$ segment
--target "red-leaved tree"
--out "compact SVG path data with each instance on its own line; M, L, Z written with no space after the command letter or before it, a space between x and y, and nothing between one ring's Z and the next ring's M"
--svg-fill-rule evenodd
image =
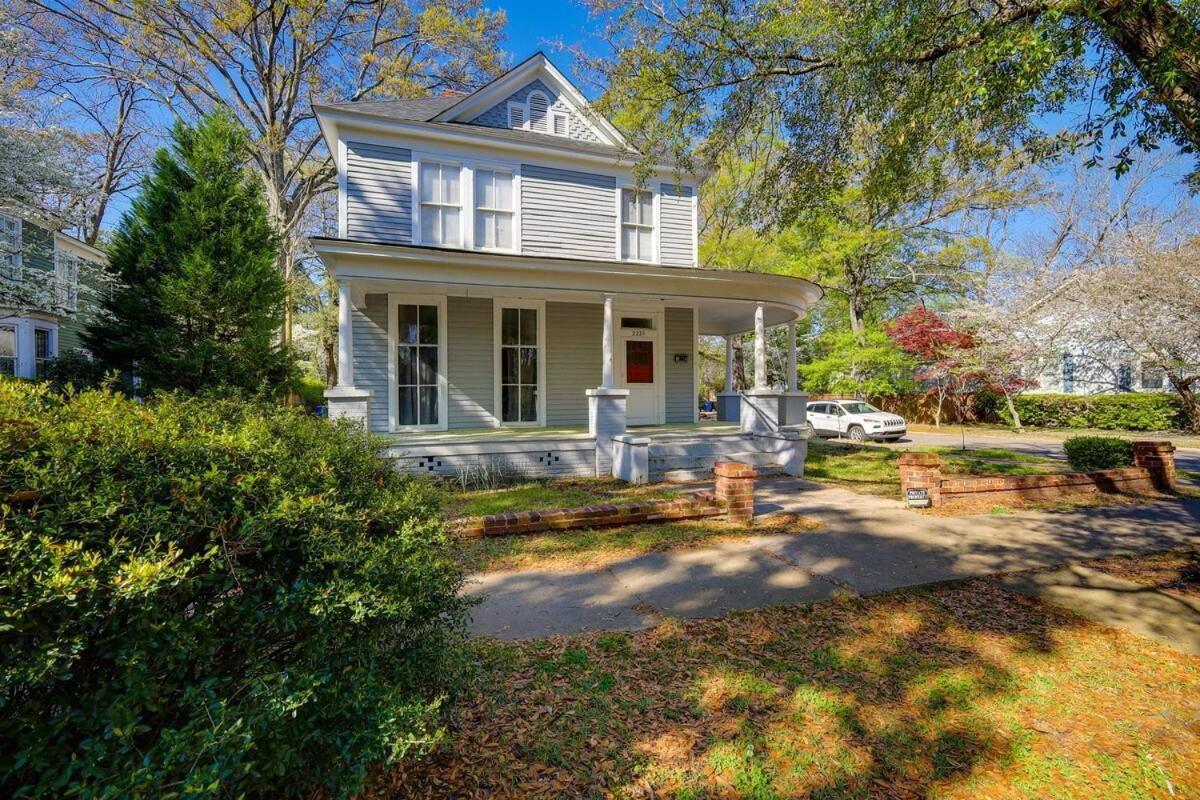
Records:
M936 400L935 425L939 428L945 400L963 390L967 376L965 366L970 352L975 346L975 339L969 333L958 330L938 314L922 306L918 306L886 323L885 330L900 349L916 358L920 364L913 375L918 383L926 387L926 394Z

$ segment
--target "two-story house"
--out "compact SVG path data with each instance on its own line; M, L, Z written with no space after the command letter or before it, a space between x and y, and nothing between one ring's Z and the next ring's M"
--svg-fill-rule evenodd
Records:
M339 384L327 394L331 416L357 418L373 432L391 435L391 453L401 468L448 475L490 460L539 474L616 474L642 480L647 469L661 477L697 453L757 454L778 444L753 439L767 434L790 441L804 421L798 393L760 386L744 394L737 418L704 430L698 424L697 336L758 332L757 358L765 360L765 327L793 323L802 316L821 295L818 286L783 276L700 268L698 261L698 176L659 164L640 182L634 174L641 155L540 52L473 93L384 102L353 102L316 107L319 125L338 164L338 237L311 240L339 286ZM682 446L680 459L643 463L655 454L647 440L665 437Z
M60 353L79 346L84 320L95 305L102 286L107 259L102 251L62 232L61 225L47 215L15 210L0 211L0 374L28 378L41 377L50 361Z

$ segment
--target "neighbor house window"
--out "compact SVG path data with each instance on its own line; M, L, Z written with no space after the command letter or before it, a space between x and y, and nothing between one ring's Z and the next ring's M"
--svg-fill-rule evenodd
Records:
M0 276L15 281L21 279L22 255L22 221L18 218L0 215Z
M400 304L398 308L398 343L396 359L398 399L397 425L405 427L438 425L440 420L439 395L439 309L437 305Z
M539 419L539 370L540 352L539 329L539 309L531 307L503 307L500 312L500 395L501 421L505 423L537 423Z
M16 337L16 327L4 324L0 329L0 375L15 376L16 372L17 342Z
M643 261L653 260L653 193L649 191L638 191L631 189L621 189L622 255L624 259Z
M512 173L493 169L478 169L475 173L475 246L480 248L509 250L513 249L513 236L514 198Z
M1072 354L1068 352L1063 352L1061 359L1061 375L1062 389L1063 393L1069 394L1074 392L1075 384L1075 367Z
M1164 371L1160 367L1152 366L1146 366L1142 368L1141 383L1142 389L1149 390L1160 390L1164 388Z
M1132 390L1132 367L1128 365L1122 365L1118 366L1117 385L1118 392L1128 392Z
M462 211L460 169L458 165L435 162L422 162L420 166L420 194L421 244L456 247L461 245L461 221Z
M53 346L53 332L44 328L34 328L34 355L35 377L41 379L46 377L48 364L54 355Z
M56 281L55 285L56 303L59 307L71 312L77 311L79 282L79 256L60 249L55 255L55 263Z

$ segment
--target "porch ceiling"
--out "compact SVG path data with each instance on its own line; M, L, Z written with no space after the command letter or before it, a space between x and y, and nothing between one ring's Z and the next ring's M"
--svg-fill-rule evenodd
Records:
M340 280L350 280L373 291L401 290L392 282L401 281L431 293L510 296L517 295L582 302L601 302L605 293L629 300L679 302L697 307L700 335L725 335L752 331L756 306L763 303L766 325L779 325L801 318L821 296L821 289L809 281L780 275L662 265L488 253L315 237L312 242L317 253Z

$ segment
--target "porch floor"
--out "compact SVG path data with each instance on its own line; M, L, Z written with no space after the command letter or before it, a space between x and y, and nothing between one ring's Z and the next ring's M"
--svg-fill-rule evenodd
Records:
M586 426L567 426L562 427L512 428L478 428L386 434L382 435L389 445L401 444L410 445L456 444L499 442L531 442L541 440L591 439ZM688 423L657 425L629 426L628 432L637 435L649 436L659 440L686 439L709 436L726 436L739 433L741 429L737 423L710 421L703 421L698 423Z

